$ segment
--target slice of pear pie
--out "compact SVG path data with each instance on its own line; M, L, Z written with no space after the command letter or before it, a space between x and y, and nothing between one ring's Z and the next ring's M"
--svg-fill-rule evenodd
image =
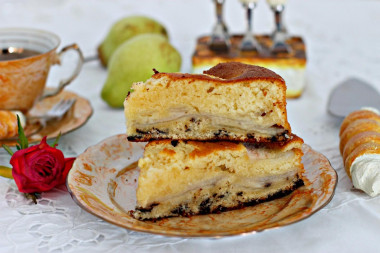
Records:
M185 216L221 212L255 204L288 194L304 183L302 180L303 166L301 162L303 140L292 133L287 119L286 106L286 87L283 79L272 71L261 67L237 63L223 63L212 68L203 75L172 73L156 73L147 82L133 84L134 91L128 95L124 104L127 123L127 133L129 141L149 141L145 148L143 157L138 162L140 173L138 181L136 210L130 211L134 217L141 220L177 216Z

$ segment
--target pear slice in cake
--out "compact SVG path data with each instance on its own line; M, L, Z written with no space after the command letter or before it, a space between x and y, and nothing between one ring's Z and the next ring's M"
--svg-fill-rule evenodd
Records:
M141 220L184 215L184 216L220 212L226 210L234 209L268 200L288 194L303 183L301 178L303 171L303 166L301 162L303 140L293 134L287 142L259 144L230 142L224 141L210 142L175 140L159 140L150 142L146 145L143 158L139 160L138 164L141 170L138 181L136 209L132 212L134 217Z
M291 134L291 129L287 120L286 103L286 86L284 81L280 76L265 68L234 62L217 65L203 74L157 73L144 83L135 83L132 87L134 91L128 95L124 103L127 126L127 133L129 141L147 141L160 139L215 140L228 140L246 142L264 142L285 141Z

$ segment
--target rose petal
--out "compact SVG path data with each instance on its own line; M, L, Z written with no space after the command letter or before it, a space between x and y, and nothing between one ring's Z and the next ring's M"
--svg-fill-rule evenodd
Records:
M38 146L40 149L43 149L47 147L51 147L47 144L47 136L43 137L43 138Z
M62 175L60 182L60 184L65 184L67 176L76 158L74 157L70 157L72 158L65 158L65 167L63 172Z
M46 142L46 137L44 137L39 145L32 146L15 152L11 158L10 163L13 167L12 174L18 187L20 192L30 193L37 192L47 191L60 184L63 184L75 158L67 158L65 159L61 150L49 146Z

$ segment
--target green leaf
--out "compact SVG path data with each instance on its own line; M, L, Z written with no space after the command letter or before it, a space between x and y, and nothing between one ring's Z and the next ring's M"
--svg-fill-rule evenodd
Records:
M28 148L29 144L28 146L28 141L27 137L26 137L22 126L20 120L19 115L17 115L18 131L18 142L20 145L20 149L23 149Z
M60 141L61 133L60 131L54 142L51 146L51 147L55 148L56 145L58 145L59 139Z
M16 146L17 150L21 150L21 148L19 144L16 144Z
M10 147L4 144L2 146L11 156L15 153L10 149Z
M13 179L12 172L12 168L11 168L4 166L0 165L0 176L8 178Z

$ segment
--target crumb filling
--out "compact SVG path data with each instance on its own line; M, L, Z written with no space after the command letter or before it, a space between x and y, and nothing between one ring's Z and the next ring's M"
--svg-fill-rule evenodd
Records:
M130 122L133 127L137 129L147 129L161 125L163 126L168 123L179 121L197 122L200 120L208 125L210 130L224 129L228 131L235 132L253 132L258 133L263 135L276 136L284 132L284 129L274 124L268 125L258 125L254 120L250 119L234 119L227 117L204 113L192 114L190 113L178 112L176 113L172 113L169 117L157 119L154 119L154 117L145 117L145 122ZM167 130L163 129L161 130L164 132Z
M191 192L198 189L203 189L218 188L221 186L232 185L234 189L238 191L251 192L255 192L272 187L276 187L285 183L289 182L294 181L295 178L298 178L298 167L295 167L285 173L280 174L276 175L265 176L243 177L235 175L237 174L227 175L220 175L211 179L204 180L190 185L185 191L178 192L175 194L167 195L160 198L155 198L155 200L144 205L146 207L158 202L159 203L169 202L176 203L180 203L184 197Z
M290 181L277 185L272 185L268 184L262 189L255 191L247 191L236 188L232 185L222 188L218 187L216 192L214 187L196 189L186 194L194 200L190 202L185 200L161 202L155 202L144 208L137 206L135 210L130 213L137 219L143 220L152 219L154 220L166 217L181 216L216 213L235 209L247 206L251 206L283 196L288 195L297 188L303 185L303 181L297 176Z

